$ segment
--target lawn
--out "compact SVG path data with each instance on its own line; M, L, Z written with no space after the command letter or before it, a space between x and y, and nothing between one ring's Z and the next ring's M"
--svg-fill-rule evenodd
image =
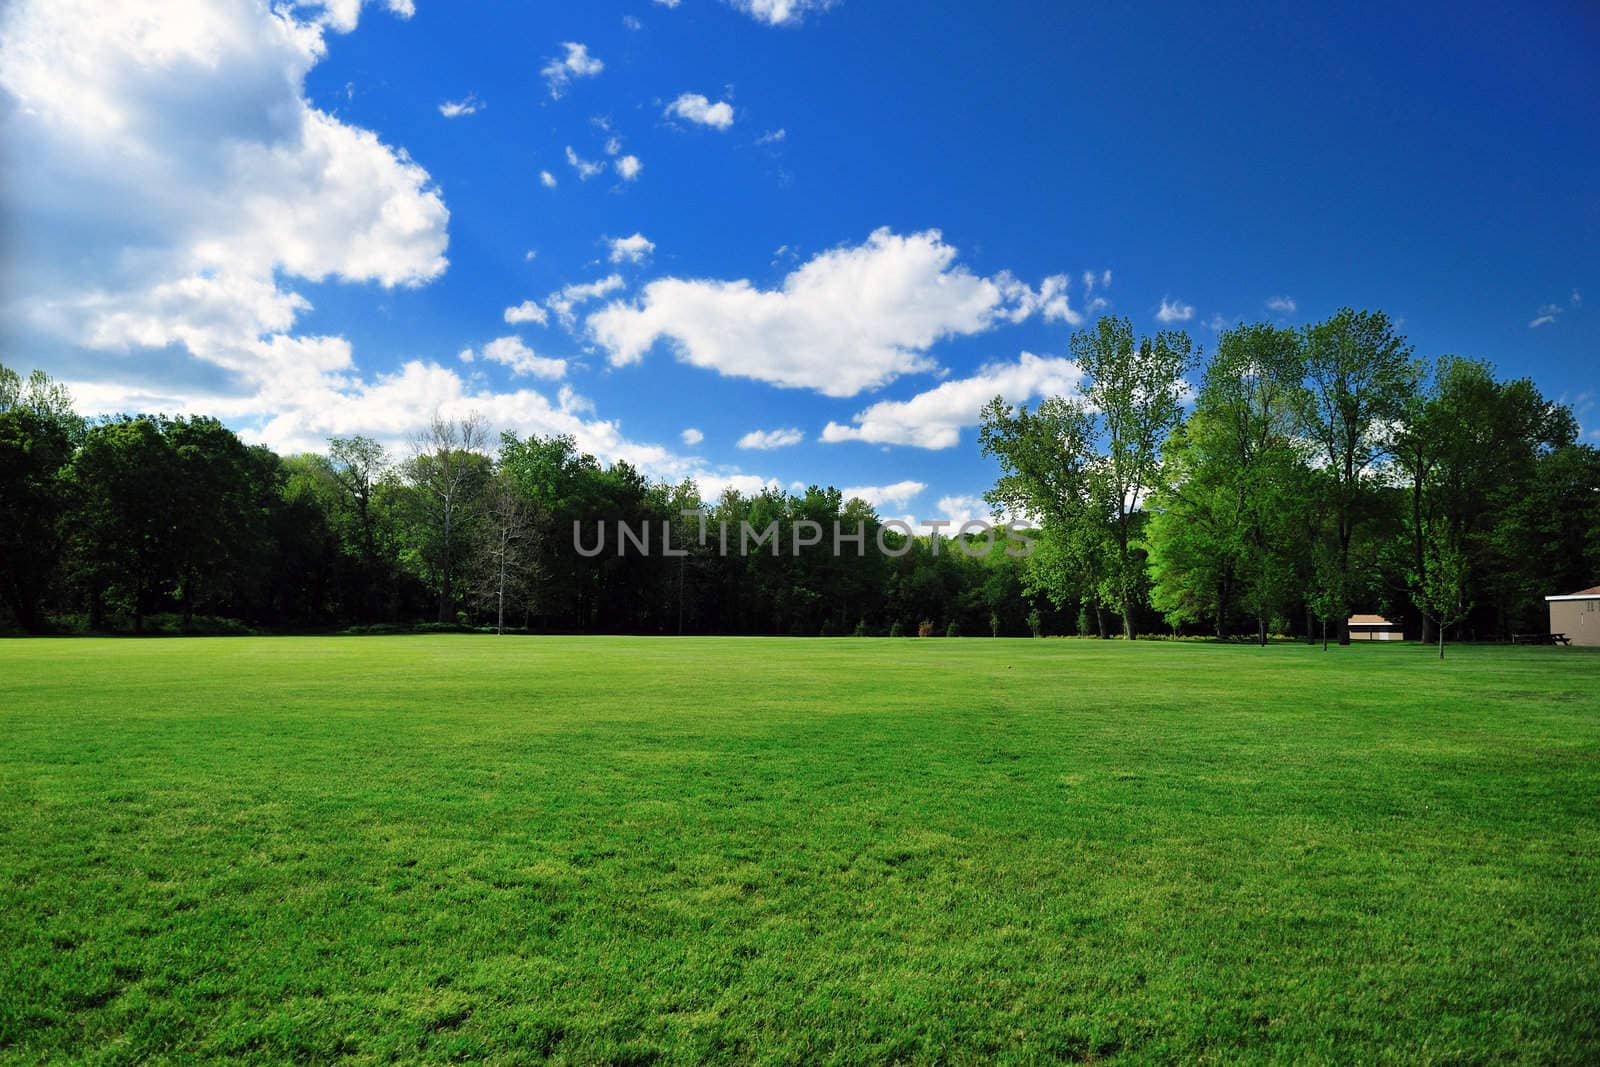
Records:
M1600 1046L1600 654L1572 648L1453 648L1441 665L1432 649L1003 640L522 638L466 636L0 641L0 1061L293 1061L841 1062L1010 1060L1595 1061Z

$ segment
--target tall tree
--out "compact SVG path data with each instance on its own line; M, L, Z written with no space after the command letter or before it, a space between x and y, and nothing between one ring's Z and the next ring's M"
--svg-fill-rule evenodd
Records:
M178 550L173 502L181 496L179 472L170 445L157 419L144 416L118 419L90 429L65 474L73 500L72 516L68 531L74 571L88 601L91 627L103 626L107 604L127 610L138 632L161 598L176 583Z
M72 455L71 441L60 424L27 407L0 407L0 597L23 629L34 633L46 628L43 600L59 568L63 490L59 476Z
M1346 307L1326 321L1306 327L1302 333L1308 384L1301 410L1301 427L1315 445L1331 507L1340 588L1349 596L1353 583L1350 561L1352 540L1375 488L1371 475L1374 465L1386 454L1392 428L1402 420L1408 399L1416 389L1418 372L1411 360L1412 349L1383 312L1352 311ZM1349 643L1347 621L1339 620L1339 641Z
M506 471L499 471L493 479L485 496L484 520L480 525L478 542L480 586L480 599L494 606L497 633L504 634L508 598L515 600L526 596L536 584L537 548L535 541L538 531L532 503Z
M1113 550L1111 516L1103 494L1097 491L1094 417L1082 403L1062 397L1048 397L1032 412L1025 406L1014 409L997 396L981 412L980 442L983 453L998 460L1002 472L994 488L983 495L995 509L1036 521L1042 530L1026 572L1027 590L1046 594L1059 609L1076 600L1092 605L1102 638L1105 634L1103 590Z
M435 414L426 430L412 440L412 455L403 473L413 492L417 511L418 555L429 573L437 593L438 621L442 623L454 620L457 574L469 542L470 528L481 507L481 491L487 481L491 464L484 452L489 442L485 422L475 413L456 421Z
M1084 375L1083 395L1099 423L1104 451L1091 469L1091 486L1103 509L1111 515L1114 543L1110 571L1103 585L1122 613L1125 638L1136 637L1135 608L1143 590L1146 575L1145 558L1137 543L1145 496L1158 482L1162 444L1181 416L1185 384L1184 375L1194 362L1194 344L1183 331L1163 331L1152 337L1136 338L1128 319L1104 316L1091 329L1074 333L1069 346Z
M281 499L281 474L278 457L263 449L251 449L216 419L200 416L159 421L171 451L176 496L167 503L172 513L170 525L176 597L186 626L191 622L198 606L208 597L214 606L232 601L234 614L241 614L240 602L259 594L271 570L270 516L274 504Z

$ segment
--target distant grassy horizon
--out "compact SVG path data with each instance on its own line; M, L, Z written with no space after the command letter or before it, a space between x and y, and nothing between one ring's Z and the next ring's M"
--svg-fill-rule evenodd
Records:
M38 638L0 643L0 1062L333 1061L796 1062L1142 1060L1586 1062L1600 1049L1600 651L1454 644L1441 664L1432 646L1060 641L406 635L392 637Z

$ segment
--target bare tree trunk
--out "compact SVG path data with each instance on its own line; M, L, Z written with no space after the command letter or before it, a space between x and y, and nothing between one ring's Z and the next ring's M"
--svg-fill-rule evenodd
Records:
M1131 598L1124 598L1122 605L1124 637L1131 642L1136 639Z
M502 542L499 564L497 596L497 635L503 635L504 631L506 564L506 553L504 544Z
M1095 614L1099 639L1104 640L1108 638L1107 628L1102 605L1097 600L1095 603Z

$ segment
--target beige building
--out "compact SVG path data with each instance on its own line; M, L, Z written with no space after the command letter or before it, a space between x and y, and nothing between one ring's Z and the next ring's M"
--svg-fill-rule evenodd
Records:
M1378 641L1403 641L1403 631L1400 625L1392 622L1381 616L1369 614L1356 614L1346 620L1351 640Z
M1600 647L1600 585L1576 593L1565 595L1547 596L1550 620L1550 633L1565 635L1573 645Z

